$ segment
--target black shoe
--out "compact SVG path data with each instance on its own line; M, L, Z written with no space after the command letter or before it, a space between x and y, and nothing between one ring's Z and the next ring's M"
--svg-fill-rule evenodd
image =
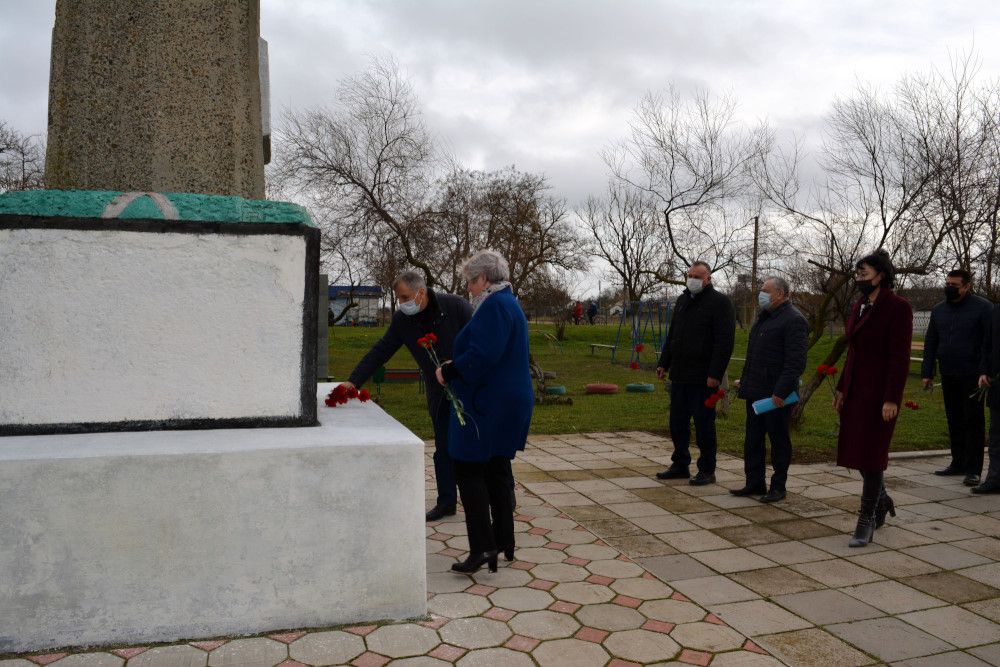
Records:
M973 487L979 485L981 481L980 476L974 473L970 473L965 476L963 481L963 485Z
M679 468L671 467L666 470L658 473L656 473L656 477L661 480L668 479L686 479L690 478L690 472L685 468Z
M456 506L453 505L449 506L437 505L426 513L426 521L436 521L446 516L451 516L456 514Z
M1000 480L994 480L986 479L988 480L972 488L971 491L974 494L983 494L1000 493Z
M876 511L878 498L871 500L863 498L856 527L848 546L852 548L867 546L872 541L876 527Z
M771 503L783 500L786 498L786 491L783 489L772 489L768 493L760 498L760 502L765 503Z
M964 475L965 471L957 467L953 464L951 464L946 467L942 469L934 471L934 475L945 476L951 476Z
M460 573L473 573L479 570L483 564L487 564L490 572L497 572L498 567L497 562L498 552L494 550L470 555L463 563L456 563L451 566L451 570Z
M695 486L702 486L716 483L716 478L714 474L699 472L694 477L689 480L689 484Z
M733 489L728 492L735 496L741 497L755 495L763 495L767 493L766 487L745 485L745 486L739 489Z
M502 550L506 561L510 562L514 560L514 555L515 547L512 545L503 549Z
M890 496L886 492L883 486L876 507L876 529L882 527L885 523L887 514L893 517L896 517L894 502Z

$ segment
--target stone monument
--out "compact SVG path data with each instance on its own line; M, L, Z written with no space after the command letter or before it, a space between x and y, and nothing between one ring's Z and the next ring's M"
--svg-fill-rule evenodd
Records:
M57 0L51 73L47 177L51 190L0 195L0 454L0 653L92 645L170 641L424 615L426 608L423 445L419 439L370 402L317 411L317 401L332 385L317 385L318 231L300 206L263 200L258 0Z

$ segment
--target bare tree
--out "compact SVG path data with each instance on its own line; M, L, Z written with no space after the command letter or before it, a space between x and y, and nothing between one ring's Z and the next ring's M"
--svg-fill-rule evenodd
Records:
M311 199L329 212L326 218L337 221L336 237L372 240L393 239L408 264L424 271L429 286L436 283L435 271L423 259L427 254L421 246L429 220L427 213L427 197L433 177L434 153L430 136L423 123L415 93L394 62L376 60L360 75L346 79L337 89L338 104L333 108L286 113L283 126L276 135L281 146L275 171L286 181L299 189L312 192Z
M37 136L24 135L0 119L0 192L19 190L38 189L44 187L44 163L45 149L44 142Z
M661 230L670 253L680 266L687 267L696 259L708 261L716 271L731 269L739 263L739 256L746 251L748 230L752 230L752 220L736 212L732 206L747 191L749 166L768 150L771 138L764 128L747 129L735 121L736 102L730 98L715 98L706 91L697 91L687 99L671 86L663 94L649 93L638 104L631 122L629 139L605 151L604 158L614 177L647 193L656 200L662 215Z
M589 197L578 215L591 235L590 251L592 255L606 262L611 267L612 281L622 286L626 301L641 300L663 282L672 282L677 271L657 223L658 212L649 195L622 182L611 182L608 187L605 199Z

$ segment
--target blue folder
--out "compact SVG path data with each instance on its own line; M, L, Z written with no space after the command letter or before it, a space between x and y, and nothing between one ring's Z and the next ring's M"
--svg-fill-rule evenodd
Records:
M774 403L773 398L770 397L758 400L752 403L752 407L756 415L758 415L777 409L777 407ZM793 391L788 397L784 399L784 405L788 406L798 402L799 398L797 392Z

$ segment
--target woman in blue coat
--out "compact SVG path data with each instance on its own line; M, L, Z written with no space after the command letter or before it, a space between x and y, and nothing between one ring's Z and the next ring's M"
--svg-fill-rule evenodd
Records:
M453 408L449 430L448 442L466 518L470 553L466 561L451 566L457 572L476 572L485 562L491 571L496 571L498 551L504 551L508 560L513 558L514 541L510 462L518 451L524 451L534 405L534 392L529 369L529 349L526 317L510 289L508 263L496 251L484 250L470 257L462 267L475 310L472 318L455 338L453 349L454 358L437 370L438 381L447 385L462 404L464 427Z

